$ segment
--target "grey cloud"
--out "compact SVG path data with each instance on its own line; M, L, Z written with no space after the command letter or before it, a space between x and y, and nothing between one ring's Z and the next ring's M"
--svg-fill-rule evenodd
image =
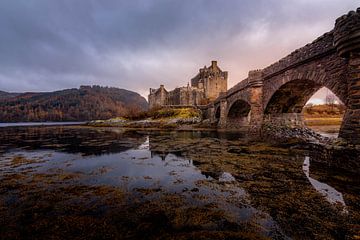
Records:
M230 86L244 77L251 68L261 68L312 40L331 28L337 17L357 7L355 1L347 0L321 0L317 1L303 0L292 1L286 0L227 0L186 0L182 1L168 0L138 0L134 1L100 0L57 1L53 0L2 0L0 6L0 89L10 91L44 91L78 86L82 84L95 84L121 87L137 91L145 95L148 88L164 83L170 88L183 85L197 72L198 68L214 59L218 59L222 67L230 72Z

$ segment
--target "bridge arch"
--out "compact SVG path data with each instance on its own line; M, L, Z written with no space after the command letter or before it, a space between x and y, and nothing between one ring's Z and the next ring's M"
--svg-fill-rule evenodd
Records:
M346 69L346 66L343 59L337 58L336 60L338 68L336 72L330 69L334 63L335 59L328 59L328 64L320 63L322 62L315 61L305 66L298 67L289 73L284 73L280 75L269 78L265 80L264 109L264 114L277 113L298 113L315 92L324 86L330 90L346 105L348 96Z
M241 99L237 99L239 100L234 101L229 108L227 117L228 116L230 118L243 117L247 117L249 113L251 108L250 104L246 101Z
M215 109L215 120L218 121L220 120L221 112L220 106L217 106Z
M310 80L306 80L302 79L303 80L294 80L286 83L274 92L265 108L264 113L267 114L297 113L301 113L302 110L307 101L323 86L315 82Z
M288 123L292 125L303 125L303 121L301 112L307 102L320 88L325 87L329 89L346 105L347 95L347 87L345 75L343 71L340 71L336 73L329 72L322 64L323 68L320 67L316 70L312 71L302 68L294 70L292 74L283 75L270 79L272 84L272 91L266 96L264 96L264 121L269 121L276 122L281 124ZM314 65L321 66L321 65L315 62L305 67L313 69Z
M227 124L229 128L237 128L245 126L248 126L250 122L250 117L251 105L246 101L242 99L237 99L229 106L227 114Z

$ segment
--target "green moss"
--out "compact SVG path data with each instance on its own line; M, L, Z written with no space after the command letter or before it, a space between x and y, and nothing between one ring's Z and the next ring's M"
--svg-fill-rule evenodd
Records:
M126 121L127 119L123 117L117 117L109 119L109 121Z
M201 117L201 113L197 110L193 108L162 108L160 109L150 113L150 117L154 119L159 119L184 118L188 118Z

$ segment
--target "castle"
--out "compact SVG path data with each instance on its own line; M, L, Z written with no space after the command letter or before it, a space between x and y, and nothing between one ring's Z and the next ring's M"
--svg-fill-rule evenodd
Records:
M191 86L188 84L187 86L175 88L175 89L171 91L167 91L164 86L165 85L160 85L160 88L156 89L150 88L150 94L148 95L149 109L156 107L171 106L191 106L204 105L216 99L223 91L224 94L227 90L228 71L222 71L218 66L216 61L212 61L210 66L199 69L199 73L195 77L191 79Z

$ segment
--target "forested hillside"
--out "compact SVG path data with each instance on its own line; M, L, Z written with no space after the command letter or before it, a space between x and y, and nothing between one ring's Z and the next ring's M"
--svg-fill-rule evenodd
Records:
M0 122L38 121L81 121L97 119L105 119L122 116L138 111L142 111L147 109L147 103L145 99L137 93L123 89L94 86L81 86L80 89L68 89L59 91L51 92L12 94L13 93L0 92Z

